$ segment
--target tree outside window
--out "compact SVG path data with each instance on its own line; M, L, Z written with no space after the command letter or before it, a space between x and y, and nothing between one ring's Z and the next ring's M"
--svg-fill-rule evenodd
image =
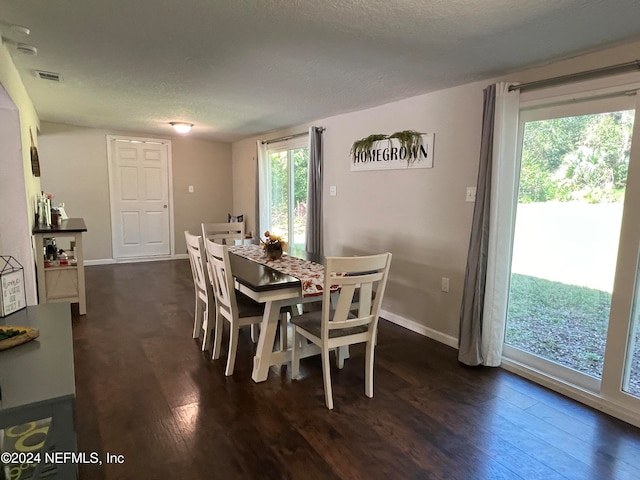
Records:
M277 235L281 236L289 243L291 248L304 248L305 241L306 225L309 148L294 148L289 150L269 151L269 162L271 190L270 221L270 230Z

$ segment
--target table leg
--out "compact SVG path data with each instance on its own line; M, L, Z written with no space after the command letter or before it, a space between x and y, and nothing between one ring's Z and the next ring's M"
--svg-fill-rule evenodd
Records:
M254 362L252 378L255 382L259 382L266 381L268 376L268 371L271 364L271 357L273 350L280 311L282 305L282 301L270 301L265 304L265 309L261 325L260 332L256 354L254 358Z

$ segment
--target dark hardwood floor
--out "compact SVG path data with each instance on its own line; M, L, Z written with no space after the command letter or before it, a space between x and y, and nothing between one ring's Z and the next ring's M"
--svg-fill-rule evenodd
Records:
M256 384L250 379L252 345L247 330L241 335L234 377L224 377L224 359L211 361L208 353L201 353L199 340L190 339L193 319L193 290L188 260L86 267L87 315L73 317L76 388L76 424L79 451L124 455L124 464L80 465L81 480L173 479L180 480L221 479L545 479L640 479L640 430L502 370L465 368L458 364L455 350L385 321L381 321L375 367L375 398L365 398L363 348L354 347L342 371L333 370L335 411L328 411L324 404L321 368L318 357L301 361L301 380L291 381L288 368L272 368L267 382Z

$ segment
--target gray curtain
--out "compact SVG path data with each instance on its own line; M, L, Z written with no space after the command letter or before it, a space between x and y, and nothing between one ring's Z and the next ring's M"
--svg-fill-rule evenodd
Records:
M484 104L482 133L476 196L468 254L459 328L458 358L461 363L472 366L483 364L482 351L482 327L488 255L491 188L493 153L493 145L496 93L496 85L490 85L484 91Z
M322 225L323 221L322 206L323 181L322 166L323 162L322 133L325 128L317 127L311 127L309 131L309 140L310 144L309 153L308 180L307 206L306 245L305 247L308 252L323 255L323 238Z

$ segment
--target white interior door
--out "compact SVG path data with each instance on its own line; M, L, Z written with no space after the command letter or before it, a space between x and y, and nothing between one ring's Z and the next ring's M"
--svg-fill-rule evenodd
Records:
M109 137L109 155L113 254L115 259L171 255L170 231L169 172L169 143L165 142L115 137Z

